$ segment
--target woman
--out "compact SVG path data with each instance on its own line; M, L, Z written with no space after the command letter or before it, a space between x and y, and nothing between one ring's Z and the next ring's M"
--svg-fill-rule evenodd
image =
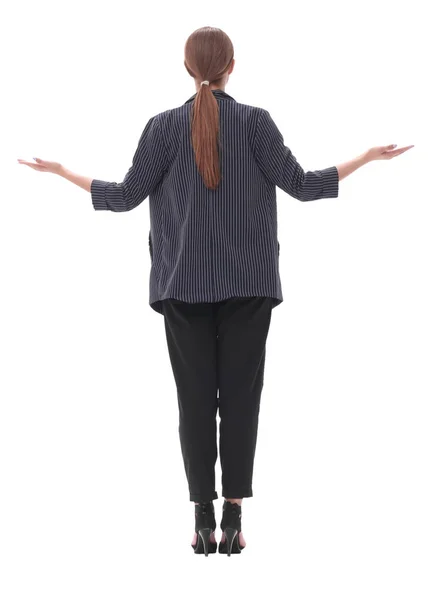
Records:
M349 162L305 173L285 143L268 110L238 102L224 90L235 65L232 41L218 28L204 27L192 33L185 43L185 68L194 79L196 93L183 104L156 115L148 121L139 140L132 165L120 184L77 175L58 163L35 158L36 163L18 160L34 169L57 174L90 192L94 210L129 211L150 196L150 306L163 316L171 364L177 387L180 441L191 501L195 503L195 529L192 544L195 553L207 555L217 550L213 499L217 499L214 470L217 457L216 413L220 415L220 456L222 475L223 512L221 522L222 537L218 547L220 553L240 553L246 544L241 527L242 498L252 497L252 477L264 367L266 343L272 310L283 301L279 270L279 245L277 234L276 186L301 201L338 197L338 182L369 161L394 158L413 146L396 149L394 144L370 149Z

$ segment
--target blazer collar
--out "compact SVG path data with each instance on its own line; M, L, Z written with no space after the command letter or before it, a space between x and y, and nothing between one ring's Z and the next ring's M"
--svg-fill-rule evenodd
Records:
M220 89L213 89L211 91L216 98L223 99L236 102L234 98L222 90ZM197 94L198 93L196 93L183 104L185 104L189 103L193 101Z

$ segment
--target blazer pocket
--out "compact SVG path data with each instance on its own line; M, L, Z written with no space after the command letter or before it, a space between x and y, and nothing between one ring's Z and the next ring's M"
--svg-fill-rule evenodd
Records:
M148 242L150 258L151 258L151 263L153 260L152 241L151 233L150 231L149 233Z

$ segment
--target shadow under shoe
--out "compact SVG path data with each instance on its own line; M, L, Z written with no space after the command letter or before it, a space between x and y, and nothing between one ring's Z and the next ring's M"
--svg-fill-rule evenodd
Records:
M210 539L211 533L215 532L216 526L213 501L208 502L203 502L195 505L195 531L197 534L197 540L196 544L191 544L195 554L205 554L206 557L210 553L215 553L217 550L217 542L212 542Z
M225 541L220 541L218 549L219 553L227 554L228 557L232 554L239 554L245 547L240 545L239 536L241 529L241 505L225 500L223 506L223 514L220 526L225 536Z

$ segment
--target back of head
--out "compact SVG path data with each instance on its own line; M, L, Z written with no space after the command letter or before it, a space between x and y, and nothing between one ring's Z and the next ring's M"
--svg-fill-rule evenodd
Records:
M195 79L198 86L197 94L191 106L191 125L192 143L198 170L202 177L206 186L210 189L216 189L220 183L219 142L219 109L217 101L208 85L200 83L207 80L211 85L218 86L223 83L224 77L231 66L234 54L233 44L228 36L220 29L211 27L202 27L191 34L185 43L185 57L184 64L189 74Z

